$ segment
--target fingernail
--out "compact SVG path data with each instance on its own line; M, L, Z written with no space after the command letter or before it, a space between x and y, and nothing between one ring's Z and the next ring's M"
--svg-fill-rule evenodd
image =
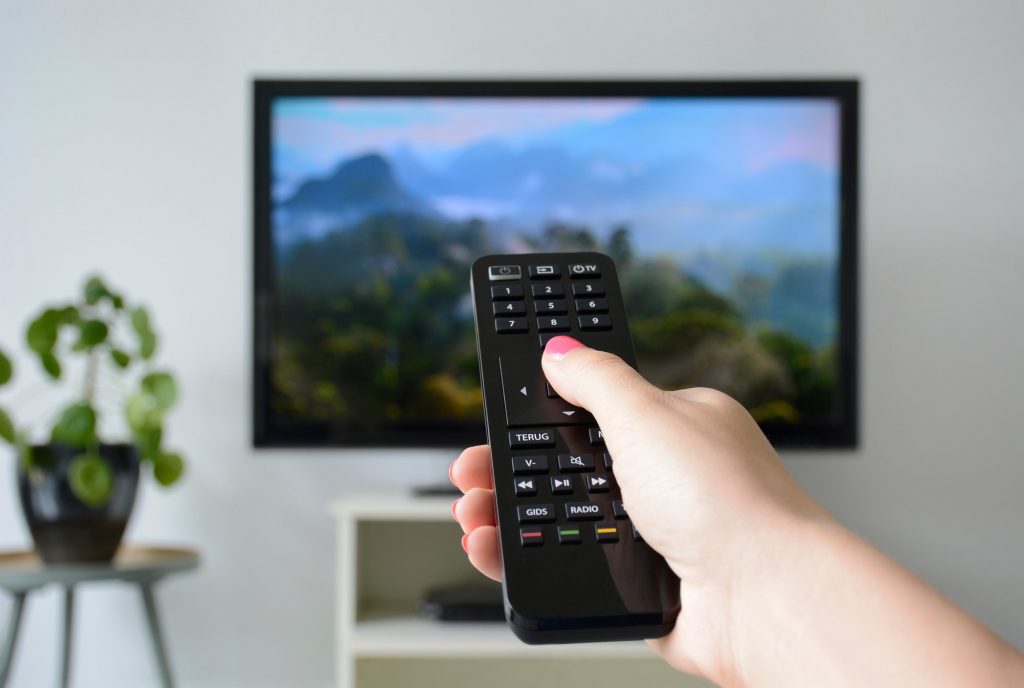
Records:
M456 518L456 508L461 498L457 499L452 503L451 508L453 518Z
M448 471L448 475L450 482L454 485L453 471L455 462L453 461L454 462L450 463Z
M548 341L544 351L544 355L550 356L556 360L560 360L568 353L573 350L584 346L580 341L568 336L557 336Z
M468 534L464 534L462 537L461 542L462 547L464 551L468 553Z

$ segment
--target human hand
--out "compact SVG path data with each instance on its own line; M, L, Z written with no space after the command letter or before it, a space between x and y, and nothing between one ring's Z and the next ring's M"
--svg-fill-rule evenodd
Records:
M634 369L612 354L586 348L570 337L556 337L549 342L543 357L544 372L551 385L566 401L589 410L602 428L627 511L646 541L664 556L681 581L682 612L672 633L650 644L676 668L731 684L737 667L735 629L740 620L737 605L743 591L751 588L750 575L764 575L783 552L796 546L791 535L797 523L808 520L828 521L828 516L791 479L758 426L742 406L724 394L706 388L664 392L647 383ZM467 448L451 467L451 481L466 494L452 508L464 531L463 543L472 564L486 575L499 581L501 568L494 514L489 448L482 446Z

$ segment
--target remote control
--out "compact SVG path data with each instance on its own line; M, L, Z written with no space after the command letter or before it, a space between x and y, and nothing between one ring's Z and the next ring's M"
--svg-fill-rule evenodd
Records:
M657 638L671 631L679 610L679 581L662 557L647 545L630 520L614 477L613 464L593 415L560 399L544 377L540 359L547 340L558 335L570 335L588 346L615 353L635 368L636 361L614 263L605 255L588 252L484 256L473 264L471 282L488 441L491 449L496 518L499 535L506 616L517 637L530 644Z

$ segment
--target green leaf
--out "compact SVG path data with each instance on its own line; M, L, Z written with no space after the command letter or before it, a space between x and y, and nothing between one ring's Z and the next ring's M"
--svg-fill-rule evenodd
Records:
M170 486L179 480L184 471L184 462L181 456L175 453L160 453L154 460L153 464L154 477L160 485L166 487Z
M141 432L136 433L135 437L140 456L144 459L155 460L160 453L160 447L162 440L162 426L158 425L146 429Z
M107 463L98 455L94 453L87 453L74 458L68 468L68 480L72 491L79 500L88 506L97 507L104 505L109 499L112 491L114 479L113 473Z
M80 319L80 313L76 307L70 305L58 311L59 322L66 324L77 324Z
M150 333L140 338L140 355L143 359L147 360L151 358L155 352L157 344L157 339L155 335Z
M45 353L41 355L41 362L44 369L53 379L59 379L61 376L61 366L57 358L51 353Z
M116 310L122 310L124 307L124 299L120 294L110 294L110 299L113 306Z
M73 346L77 350L89 350L102 343L106 340L109 333L109 328L105 322L94 319L84 320L79 323L79 341Z
M157 338L151 327L148 313L144 308L138 307L132 311L131 318L132 326L138 336L139 342L139 351L141 358L146 360L150 359L156 350L157 342Z
M0 407L0 438L1 438L11 444L16 443L16 435L13 423L10 417L4 409Z
M29 348L41 355L52 352L57 340L59 327L63 312L52 309L47 309L30 323L26 334L26 338Z
M131 358L129 354L122 350L118 349L111 349L110 355L115 365L123 369L128 367L131 362Z
M141 380L141 386L142 390L151 395L154 399L158 409L162 412L167 410L173 405L177 398L177 387L175 382L170 374L163 372L155 372L147 375Z
M94 276L89 278L84 287L84 294L86 303L93 305L97 303L103 298L109 295L108 290L100 278Z
M6 356L2 350L0 350L0 386L7 384L10 380L13 374L13 367L10 359Z
M86 403L80 402L66 408L51 433L51 440L75 447L84 447L95 440L96 418L95 411Z
M162 414L153 396L142 391L138 391L129 396L125 403L125 414L128 424L134 435L138 436L161 425L162 421Z

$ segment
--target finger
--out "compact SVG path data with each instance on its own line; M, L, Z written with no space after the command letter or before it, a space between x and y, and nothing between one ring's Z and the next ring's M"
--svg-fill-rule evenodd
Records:
M501 564L499 550L497 529L493 526L482 526L473 530L466 536L465 543L467 553L470 563L482 573L493 580L500 581L502 577Z
M491 462L490 451L488 445L478 445L466 449L460 455L450 466L449 475L452 484L465 493L474 488L492 489Z
M455 517L466 534L482 526L495 526L494 500L493 491L481 488L473 488L463 497L456 502L454 510Z
M606 432L612 429L604 426L604 420L620 416L623 409L641 412L647 400L660 392L641 377L638 372L614 354L589 348L571 337L560 336L552 338L547 344L542 359L544 373L554 390L569 403L586 408L594 414Z

